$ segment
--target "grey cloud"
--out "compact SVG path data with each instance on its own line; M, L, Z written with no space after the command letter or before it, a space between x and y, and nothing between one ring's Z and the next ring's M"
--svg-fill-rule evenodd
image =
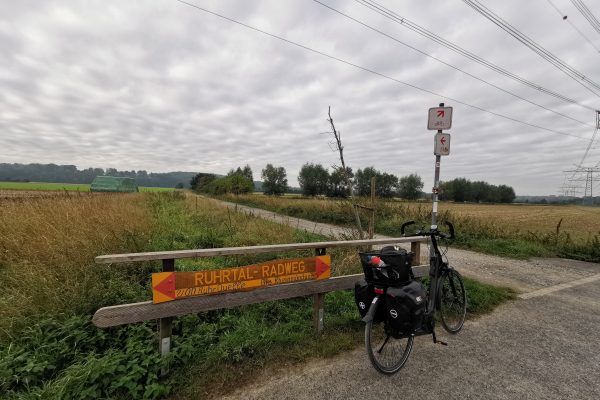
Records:
M326 119L329 104L346 146L347 162L356 170L370 165L393 174L419 173L430 188L433 169L432 134L425 129L427 109L442 101L455 107L451 156L443 158L442 178L449 179L459 176L513 185L520 194L553 193L562 183L562 171L579 160L588 143L504 120L347 66L227 22L176 2L167 0L155 2L16 2L0 4L0 61L6 67L0 73L0 157L7 162L51 162L160 171L188 169L221 173L249 162L257 177L268 162L286 167L292 185L302 164L308 161L337 164L337 155L329 149L330 136L318 134L329 129ZM405 48L314 3L303 1L196 1L192 2L403 81L526 121L588 138L594 130L525 103ZM459 2L386 2L389 8L506 68L591 106L599 100ZM599 80L596 54L551 13L555 11L515 1L488 4L499 14L595 80ZM507 80L426 40L355 3L331 1L334 6L448 62L543 105L593 124L593 114ZM599 160L596 148L589 157L592 162Z

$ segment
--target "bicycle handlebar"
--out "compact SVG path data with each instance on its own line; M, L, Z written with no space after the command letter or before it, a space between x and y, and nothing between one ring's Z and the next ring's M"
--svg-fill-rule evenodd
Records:
M449 234L439 231L437 228L429 230L430 231L419 230L415 232L415 235L426 236L435 235L443 239L447 238L450 239L455 239L455 232L453 224L445 220L445 224L448 226ZM405 227L415 224L415 221L409 221L401 224L401 234L404 235L405 233Z
M445 224L448 226L450 235L449 238L450 239L455 239L455 232L453 224L447 221L445 221Z
M404 235L405 231L405 229L406 227L415 223L415 221L410 221L403 223L401 227L401 235Z

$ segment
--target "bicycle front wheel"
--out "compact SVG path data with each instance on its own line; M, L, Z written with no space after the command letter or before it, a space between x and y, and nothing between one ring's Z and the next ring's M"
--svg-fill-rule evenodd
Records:
M452 334L458 333L463 327L466 314L466 291L464 287L463 279L459 273L452 268L442 274L439 285L439 297L440 301L439 306L439 314L442 325L446 331Z
M414 337L410 336L406 338L396 339L392 336L387 328L385 322L380 322L376 323L372 321L366 324L365 329L365 343L368 356L370 361L376 370L383 374L390 375L399 371L405 364L411 352L413 344Z

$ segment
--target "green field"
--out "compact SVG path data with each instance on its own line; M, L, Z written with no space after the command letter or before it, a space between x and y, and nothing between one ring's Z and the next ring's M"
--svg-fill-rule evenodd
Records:
M71 191L90 192L90 184L78 184L56 183L34 182L0 182L0 190L15 190L38 191ZM139 187L140 192L164 192L173 191L174 189L170 188L152 187Z

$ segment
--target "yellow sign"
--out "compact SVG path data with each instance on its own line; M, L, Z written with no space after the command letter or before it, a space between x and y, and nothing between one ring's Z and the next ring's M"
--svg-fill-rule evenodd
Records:
M236 268L190 272L161 272L152 274L153 303L156 304L183 298L229 292L251 290L256 288L280 284L311 280L321 280L330 278L330 255L298 259L275 260Z

